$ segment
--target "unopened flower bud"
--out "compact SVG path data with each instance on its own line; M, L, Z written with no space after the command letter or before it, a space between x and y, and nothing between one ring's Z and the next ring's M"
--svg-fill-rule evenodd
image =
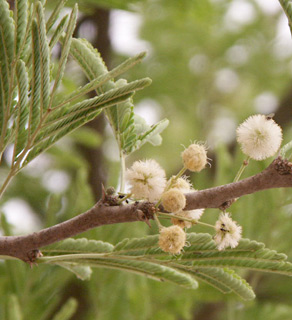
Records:
M183 192L176 188L171 188L171 189L162 194L161 201L162 199L162 204L165 210L169 211L167 212L172 212L174 213L180 211L184 208L186 204L186 200L184 195Z
M205 167L207 163L207 154L205 146L201 144L192 144L182 152L182 159L185 167L189 170L194 172L198 172L205 168Z

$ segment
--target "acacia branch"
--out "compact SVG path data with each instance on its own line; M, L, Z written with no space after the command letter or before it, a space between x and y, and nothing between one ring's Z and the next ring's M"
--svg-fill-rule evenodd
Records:
M99 226L126 222L143 221L149 224L149 219L153 219L153 215L156 209L153 203L147 202L136 202L132 204L118 205L114 197L110 196L104 195L102 199L92 208L86 212L59 224L25 236L8 236L0 237L0 255L5 255L18 258L27 262L33 262L39 256L39 248L62 240ZM237 182L195 192L186 194L186 198L187 202L185 210L189 210L201 208L219 208L226 207L231 203L233 199L260 191L273 188L292 187L292 163L279 157L272 162L265 170L260 173Z

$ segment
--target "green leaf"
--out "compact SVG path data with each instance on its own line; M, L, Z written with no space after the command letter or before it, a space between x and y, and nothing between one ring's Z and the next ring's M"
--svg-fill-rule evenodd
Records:
M287 152L289 152L292 148L292 141L289 142L283 146L280 150L280 154L283 159L287 157Z
M18 60L16 67L16 73L18 89L18 94L19 100L17 108L18 112L17 114L16 127L14 147L14 161L17 156L22 150L27 140L27 130L25 129L28 119L29 112L28 105L28 87L29 89L28 80L28 76L24 62L22 60Z
M78 7L77 4L75 4L69 18L68 26L64 40L59 64L57 73L55 77L55 80L53 88L51 94L51 101L50 103L52 104L53 99L56 92L60 84L64 74L65 67L68 57L70 50L72 39L73 33L75 28L77 16Z
M65 15L60 22L57 27L52 36L50 40L49 46L51 50L59 40L65 29L66 29L68 24L68 20L69 16L67 15Z
M105 111L107 117L112 127L120 149L126 154L130 153L136 144L137 138L135 131L133 105L132 101L128 101L118 107L114 106ZM72 43L71 54L80 65L91 82L89 88L93 82L95 84L94 79L98 77L106 77L108 73L107 69L98 51L91 46L86 40L77 39L73 39ZM144 57L144 53L141 54L126 61L125 61L117 71L121 72L124 68L128 68L133 66L140 61ZM108 81L102 86L102 90L105 91L121 86L125 85L126 81L124 80L120 80L115 83L112 81ZM159 144L159 136L154 134L150 137L150 131L149 133L149 140L146 140L146 135L144 143L150 141L156 145Z
M49 103L50 78L50 53L49 46L47 41L46 32L46 27L44 18L43 7L39 1L36 6L37 16L38 27L40 47L40 64L41 78L41 82L40 95L41 93L40 102L40 107L41 115L48 109Z
M98 259L83 260L83 263L88 265L91 267L106 267L106 268L122 270L146 276L154 280L161 281L165 281L173 283L189 289L197 289L198 285L197 281L192 277L184 272L179 271L169 267L149 262L141 261L126 260L122 260L110 258L104 259L100 258Z
M242 239L239 244L235 249L228 249L219 252L210 234L198 233L188 233L187 238L188 246L184 247L183 252L178 256L171 255L161 250L158 246L159 235L148 236L143 238L125 239L103 254L102 249L97 251L93 245L93 248L87 247L87 241L83 239L84 245L74 245L75 241L81 240L71 240L71 250L65 247L64 250L60 250L55 244L53 248L58 248L51 251L42 250L51 256L39 258L39 262L54 263L70 263L75 266L105 267L127 271L146 275L152 278L167 280L188 287L196 287L196 282L192 282L195 278L203 281L213 286L224 293L229 293L233 292L243 299L248 300L253 299L255 296L250 285L229 267L239 267L254 270L276 273L281 274L292 275L292 264L286 261L287 259L286 255L277 253L276 251L265 248L264 244L246 239Z
M29 153L25 163L26 164L34 158L39 154L44 151L57 141L74 130L93 119L100 113L99 109L113 105L123 101L129 98L132 94L126 94L120 97L112 99L109 101L101 102L91 101L90 103L87 101L82 102L83 106L87 102L89 106L87 108L81 109L75 112L69 113L65 119L62 119L56 123L42 130L37 137L33 147Z
M7 113L11 106L8 105L9 101L9 97L11 88L9 88L10 80L12 76L11 71L12 73L11 67L14 56L14 22L11 17L9 8L8 3L4 0L0 0L0 63L0 128L1 130L5 127L3 122L4 114ZM5 135L6 132L2 132L2 136Z
M61 310L54 316L52 320L69 320L74 314L77 308L78 304L76 299L74 298L69 298L66 303L62 306Z
M92 272L92 270L89 266L75 265L71 263L68 263L64 262L62 263L58 263L58 265L62 267L75 274L78 279L83 280L89 280L91 276Z
M14 22L11 16L8 3L4 0L0 0L0 35L1 43L0 50L0 54L1 68L3 73L5 69L9 76L10 73L11 65L14 57Z
M15 15L14 13L15 21L15 35L16 39L15 43L16 47L15 50L15 54L19 56L19 55L23 48L24 43L26 40L27 25L28 19L28 1L26 0L16 0L15 3Z
M108 72L106 67L101 57L99 52L95 49L92 46L87 40L83 39L77 39L73 38L71 46L70 53L73 57L79 64L82 68L86 75L89 80L92 80L102 75L104 75ZM114 88L114 83L109 81L106 85L105 90L108 90Z
M145 55L145 53L141 53L129 59L128 59L117 67L112 70L111 71L100 76L94 79L84 86L80 87L76 90L69 96L67 97L58 105L55 107L58 108L60 106L79 98L88 93L101 87L107 82L123 73L141 61L141 60ZM111 87L114 88L114 86Z
M78 253L84 253L88 252L93 253L107 253L112 251L114 247L112 244L100 241L85 239L87 238L73 239L70 238L63 241L47 246L42 249L42 252L50 255L54 255Z
M206 268L202 269L197 269L193 275L197 278L211 285L216 288L220 291L225 294L233 292L243 299L246 300L251 300L255 298L255 294L250 285L243 279L232 270L226 268L222 269L218 268Z
M137 115L135 115L135 131L136 129L137 140L134 145L129 146L131 151L133 151L137 150L143 146L146 142L148 142L155 146L160 145L162 141L160 134L168 126L169 122L170 121L166 119L162 120L156 124L151 126L149 126L143 118Z
M290 29L292 35L292 4L291 0L279 0L280 3L288 19L288 22Z
M31 136L33 134L40 120L41 87L42 83L41 78L41 62L40 51L41 53L40 44L40 40L37 22L35 19L32 23L32 73L31 96L30 108L29 119L29 125L28 129Z
M23 319L20 308L19 302L17 296L13 294L12 294L8 296L7 307L7 320L21 320Z
M60 12L63 8L67 1L68 0L61 0L57 2L57 6L54 9L52 13L47 22L46 27L47 32L49 32L54 24L57 20L59 16Z

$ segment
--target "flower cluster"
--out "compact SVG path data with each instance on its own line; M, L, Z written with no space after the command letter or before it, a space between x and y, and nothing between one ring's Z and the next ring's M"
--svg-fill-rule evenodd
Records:
M186 202L185 194L191 192L196 192L189 180L184 176L180 176L187 170L194 172L199 172L205 168L208 162L206 146L199 143L191 143L181 154L183 164L183 168L177 176L173 176L167 183L164 171L155 160L136 161L126 173L126 177L129 183L131 193L135 200L144 199L152 202L157 201L156 207L159 208L160 203L169 214L165 214L171 219L172 227L163 227L156 216L155 217L160 230L159 245L162 250L169 253L176 254L180 253L185 245L186 237L185 228L189 228L194 224L207 224L199 221L205 209L185 210ZM282 140L282 129L276 124L274 120L263 115L255 115L250 117L239 126L236 132L237 140L240 145L243 152L250 158L257 160L263 160L276 154L280 147ZM242 227L232 220L230 213L220 213L218 221L216 221L215 226L210 225L216 232L213 238L218 250L223 250L229 247L234 249L241 239ZM238 181L243 171L242 167L236 176L235 181ZM245 166L248 161L244 161Z

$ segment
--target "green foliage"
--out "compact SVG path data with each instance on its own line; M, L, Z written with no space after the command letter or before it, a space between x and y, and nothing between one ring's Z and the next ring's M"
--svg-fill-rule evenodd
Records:
M23 319L20 308L18 299L16 295L9 295L7 303L7 311L8 317L7 315L7 320L21 320Z
M54 316L53 320L69 320L75 312L77 308L77 304L78 306L76 299L72 298L70 298L62 307L60 311Z
M188 288L197 289L196 279L204 281L224 293L234 292L243 299L248 300L253 299L255 296L250 285L230 268L237 267L287 275L292 276L292 264L286 261L286 255L277 253L276 251L267 249L264 244L242 238L237 248L223 251L218 251L214 242L209 234L188 233L187 240L189 244L179 256L168 255L158 247L158 235L134 239L125 239L115 246L103 242L84 239L68 239L62 242L47 247L42 251L47 255L39 259L40 263L58 264L68 269L67 266L103 267L122 270L142 274L157 280L169 281ZM88 277L86 272L86 276L80 277L83 279Z
M288 19L290 30L292 34L292 4L291 0L279 0L280 3Z
M76 24L77 14L77 5L74 6L70 16L64 16L53 31L53 27L66 1L61 1L46 22L42 2L29 5L27 1L17 1L14 13L9 10L8 3L4 0L0 0L0 19L1 37L0 59L1 63L0 74L0 117L1 127L0 154L2 155L8 143L14 143L14 148L11 169L0 192L1 195L12 177L37 156L49 148L57 141L77 128L92 120L104 110L109 115L118 114L119 104L124 115L125 106L132 104L130 100L135 91L142 89L151 83L150 79L137 80L130 83L121 83L116 86L112 79L137 64L144 57L144 53L126 61L109 73L98 52L91 47L85 40L73 39L73 32ZM64 99L60 99L57 94L65 72L66 65L70 52L88 67L84 69L92 82L78 89L75 93ZM58 66L52 80L50 72L54 69L51 59L51 50L59 39L63 45ZM123 130L127 132L133 123L120 118L114 122L117 127L123 121ZM84 95L95 89L98 96L90 99L84 99Z
M141 120L135 121L139 118L134 118L133 104L131 99L126 102L121 104L118 108L114 106L105 111L115 135L120 151L127 155L141 147L144 143L149 142L155 145L159 145L161 141L159 134L166 128L168 121L164 119L163 124L159 123L150 128L147 124L141 125ZM74 58L79 64L91 82L101 74L107 75L108 73L107 69L98 51L91 46L85 39L74 39L71 48L71 53ZM113 90L113 88L119 88L127 85L127 81L121 79L116 82L110 81L101 86L101 88L96 87L95 90L98 92L106 90ZM121 70L127 70L129 67L139 63L144 55L143 53L127 61L119 67L113 70L112 73L120 74ZM91 84L87 85L91 87Z

